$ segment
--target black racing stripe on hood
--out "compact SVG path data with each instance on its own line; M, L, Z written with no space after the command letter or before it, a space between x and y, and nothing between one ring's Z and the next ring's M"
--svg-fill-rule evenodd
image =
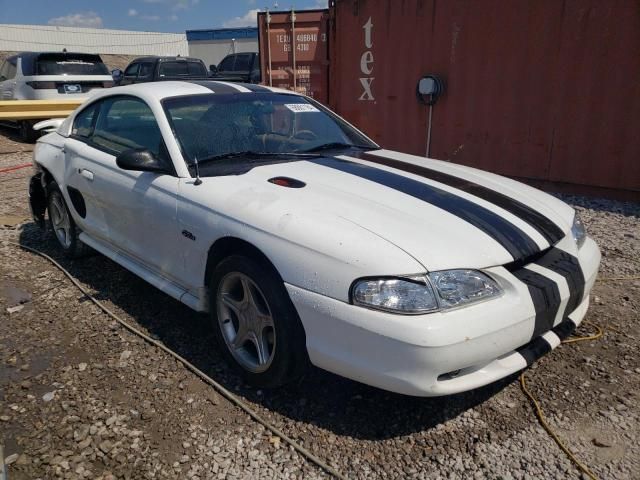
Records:
M548 253L538 260L535 263L556 273L564 277L567 282L570 294L570 297L566 306L564 315L565 317L572 313L580 304L584 296L585 280L581 267L577 258L570 254L557 248L552 248Z
M404 171L453 187L487 201L517 216L537 230L552 246L564 237L563 231L551 220L532 208L513 198L481 185L465 179L430 168L370 154L365 152L352 155L358 158Z
M460 218L473 225L491 237L506 249L515 260L522 259L539 252L537 244L524 232L504 218L480 205L446 191L399 174L352 161L330 157L321 157L316 159L308 159L307 161L356 176L396 190L440 208Z

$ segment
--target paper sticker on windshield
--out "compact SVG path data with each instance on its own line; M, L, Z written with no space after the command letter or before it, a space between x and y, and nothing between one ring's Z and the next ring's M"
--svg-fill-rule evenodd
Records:
M319 112L319 110L314 106L310 104L300 103L302 104L284 104L287 108L295 113L312 112Z

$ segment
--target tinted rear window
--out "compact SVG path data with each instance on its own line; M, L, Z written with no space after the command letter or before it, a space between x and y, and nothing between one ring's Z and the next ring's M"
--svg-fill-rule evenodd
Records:
M36 75L109 75L109 71L98 55L69 54L59 53L61 54L43 54L38 57L36 65Z
M161 62L159 70L159 74L161 77L165 76L169 77L184 76L206 76L206 70L203 64L199 62L178 61L174 62Z

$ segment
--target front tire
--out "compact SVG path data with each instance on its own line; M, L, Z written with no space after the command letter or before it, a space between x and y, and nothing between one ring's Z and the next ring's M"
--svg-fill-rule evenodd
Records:
M279 387L294 380L303 374L308 364L304 332L296 311L280 278L270 265L245 256L233 255L220 262L213 272L210 284L211 312L216 339L227 360L239 371L246 383L258 387Z
M50 228L59 245L67 257L72 258L77 258L84 255L88 247L79 240L80 230L75 223L70 213L63 196L56 182L50 182L47 188L47 208Z

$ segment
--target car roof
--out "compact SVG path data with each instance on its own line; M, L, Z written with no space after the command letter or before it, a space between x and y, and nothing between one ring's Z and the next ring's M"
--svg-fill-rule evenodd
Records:
M81 56L88 56L99 57L99 54L95 53L78 52L68 51L43 51L35 52L29 51L31 52L21 52L16 55L22 58L36 58L42 55L58 55Z
M172 81L148 82L103 89L91 98L96 98L113 95L124 95L128 94L138 96L141 98L152 99L159 101L171 97L191 95L214 94L247 94L266 93L270 92L287 94L295 96L304 96L299 93L279 88L260 85L236 82L227 82L211 80L191 81Z
M146 61L177 61L175 60L193 61L202 62L199 58L192 57L176 56L145 56L143 57L138 57L131 61L131 63L134 63Z

